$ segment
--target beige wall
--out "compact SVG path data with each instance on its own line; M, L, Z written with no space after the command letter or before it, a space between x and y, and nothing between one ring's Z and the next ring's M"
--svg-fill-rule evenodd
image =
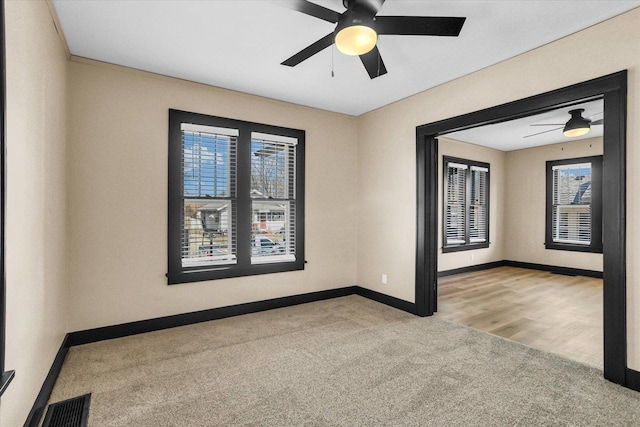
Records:
M506 152L506 171L505 238L505 252L509 260L592 270L602 271L603 259L602 254L555 250L546 250L544 244L545 239L546 173L546 161L599 155L603 153L602 138L593 138L584 140L574 141L540 147Z
M415 263L416 162L415 133L416 126L479 110L595 78L625 69L629 70L628 110L627 227L627 272L629 367L640 370L640 267L635 261L640 255L640 196L632 190L640 187L640 152L638 141L640 137L640 97L637 92L640 88L640 25L640 8L623 15L517 57L437 87L360 117L360 132L358 158L359 208L358 255L358 284L409 301L414 301ZM381 271L389 273L389 285L379 285ZM396 219L388 227L390 214ZM380 233L373 233L385 224Z
M0 412L0 425L9 427L23 424L67 330L66 291L66 195L65 186L66 116L65 112L67 99L66 72L68 62L45 3L32 1L7 1L6 6L7 86L7 149L9 161L7 178L6 255L7 268L6 357L6 369L16 369L16 376L3 396Z
M504 255L504 209L505 185L507 181L505 177L505 153L501 151L440 136L438 140L438 175L439 179L438 198L438 271L445 271L463 267L504 260ZM442 253L443 239L442 233L443 195L443 156L451 156L490 164L489 213L489 238L490 246L487 248L456 252Z
M248 302L355 285L357 210L356 168L357 160L357 126L354 118L85 60L73 59L70 64L69 157L69 241L70 327L72 331ZM308 262L304 271L291 272L168 286L165 277L167 270L167 187L168 112L170 108L306 130L306 182L305 249Z

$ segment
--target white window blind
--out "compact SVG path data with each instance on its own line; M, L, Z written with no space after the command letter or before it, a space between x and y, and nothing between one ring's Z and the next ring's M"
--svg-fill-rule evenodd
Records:
M251 144L251 189L252 211L251 250L251 264L259 264L272 262L295 261L295 253L296 237L295 233L296 203L295 197L296 191L296 151L297 140L292 138L253 132Z
M236 237L235 224L236 204L237 130L183 123L181 127L182 139L183 202L182 225L182 267L232 264L236 263Z
M471 166L471 190L469 208L469 228L470 242L474 243L487 242L488 236L486 235L488 214L487 203L487 179L488 169L477 166Z
M592 208L591 199L592 167L591 163L576 163L578 164L556 165L552 167L553 181L552 210L552 237L554 242L584 245L591 245Z
M448 161L447 166L447 188L445 214L445 229L446 245L454 245L466 243L466 186L468 166Z

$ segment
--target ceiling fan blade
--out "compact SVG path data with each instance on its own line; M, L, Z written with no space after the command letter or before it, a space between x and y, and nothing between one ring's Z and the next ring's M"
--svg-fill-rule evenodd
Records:
M370 52L359 56L371 79L381 76L387 73L387 71L378 49L376 45Z
M428 17L406 16L379 16L375 19L378 34L409 35L455 36L458 36L466 19L463 17Z
M590 125L603 125L603 119L597 119L599 120L592 121L591 120Z
M524 136L522 137L525 138L526 138L542 134L555 131L558 130L563 129L563 127L559 127L561 128L557 128L545 131L532 134Z
M326 48L330 46L334 43L334 35L335 34L331 33L324 37L282 62L281 65L284 65L292 67L297 65L307 59Z
M565 124L563 123L561 124L531 124L528 126L564 126Z
M304 0L279 0L277 3L292 10L296 11L333 23L337 23L341 15L340 13L311 2Z

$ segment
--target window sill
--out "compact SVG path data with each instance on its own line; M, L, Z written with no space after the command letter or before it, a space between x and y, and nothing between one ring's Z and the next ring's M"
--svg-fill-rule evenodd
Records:
M179 271L167 274L168 284L173 285L177 284L230 278L250 276L265 274L304 270L304 266L305 262L295 257L296 261L282 262L273 262L241 266L236 265L227 267L219 268L200 269Z
M462 251L481 249L489 247L489 242L484 242L482 243L475 243L463 245L454 246L442 247L442 253L448 253Z
M549 250L558 250L579 252L598 253L603 253L603 249L602 246L599 247L584 245L566 244L554 243L545 243L545 249Z
M0 396L2 396L4 392L5 392L9 384L13 379L15 375L15 371L11 370L12 371L7 371L2 373L0 381Z

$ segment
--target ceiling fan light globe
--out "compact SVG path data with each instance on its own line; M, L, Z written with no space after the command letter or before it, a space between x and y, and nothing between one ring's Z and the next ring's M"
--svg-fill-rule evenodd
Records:
M345 27L338 32L335 37L335 44L339 51L347 55L357 56L365 54L372 50L376 46L377 40L377 32L372 28L365 25L354 25Z
M563 132L566 137L575 138L575 137L579 137L585 135L590 132L590 127L583 127L581 128L577 128L565 130Z

